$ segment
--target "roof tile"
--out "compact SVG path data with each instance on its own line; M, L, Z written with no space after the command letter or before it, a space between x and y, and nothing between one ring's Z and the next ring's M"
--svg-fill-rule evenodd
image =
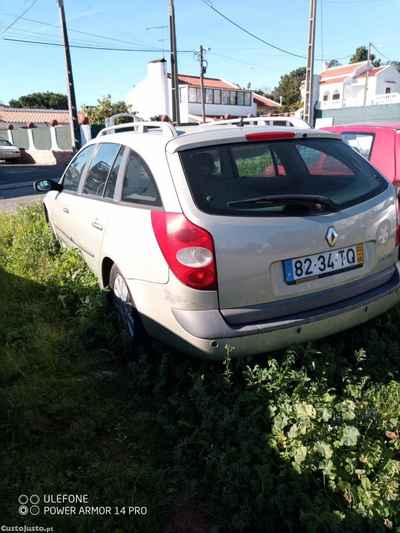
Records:
M374 76L384 69L385 68L387 68L384 66L382 67L374 68L369 70L369 76ZM366 72L363 73L355 77L355 79L364 78L366 77Z
M211 88L234 89L238 88L234 85L224 81L220 79L210 78L204 77L204 88ZM200 87L200 77L196 76L182 75L178 75L178 84L182 84L191 86ZM172 77L169 73L167 77Z
M253 93L253 99L256 104L261 106L276 107L280 107L280 104L262 96L255 93Z
M353 73L356 68L366 63L366 61L362 61L362 62L350 64L349 65L331 68L317 74L323 78L336 76L340 76L346 74L351 75L349 74Z
M329 84L342 82L348 78L349 76L347 75L345 76L340 77L324 80L323 79L320 81L320 85L324 85Z
M0 122L11 123L25 125L30 122L44 124L50 124L52 120L56 120L60 124L69 124L69 111L63 110L27 110L8 108L0 108ZM78 112L78 121L81 122L86 114Z

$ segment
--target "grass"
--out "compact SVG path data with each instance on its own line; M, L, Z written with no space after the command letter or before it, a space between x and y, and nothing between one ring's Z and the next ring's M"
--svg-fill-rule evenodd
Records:
M400 531L400 343L399 307L369 323L339 335L258 358L231 360L234 346L228 348L224 364L201 363L156 343L132 360L122 338L118 335L112 310L106 305L107 293L101 290L76 251L60 250L45 223L41 208L32 206L0 219L0 370L3 444L0 450L2 469L0 477L2 523L9 525L41 525L59 531L101 532L116 531L185 533L190 532L351 532ZM59 516L19 516L19 494L88 494L90 506L111 506L111 515ZM128 506L147 507L146 515L127 515Z
M2 430L4 441L1 449L2 463L1 487L3 523L54 526L56 531L110 531L119 529L133 531L159 531L160 522L167 518L169 507L168 482L165 452L158 444L162 436L145 409L137 402L124 369L127 363L127 350L112 325L114 319L105 302L106 295L98 290L96 283L77 254L60 251L45 226L41 210L30 207L21 209L18 216L2 217L0 285L0 331ZM89 516L75 518L42 516L38 518L18 517L18 495L23 494L55 494L59 493L88 494L91 506L148 506L148 515L137 517L124 515L107 517ZM112 324L99 333L98 323Z

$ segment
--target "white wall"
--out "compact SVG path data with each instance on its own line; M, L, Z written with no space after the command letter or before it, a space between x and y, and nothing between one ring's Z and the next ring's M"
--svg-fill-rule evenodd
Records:
M386 88L388 87L392 90L389 92L393 93L400 92L400 73L396 69L396 68L391 65L382 71L376 76L377 80L376 85L376 95L385 94ZM387 83L387 81L393 81L396 83Z
M319 96L320 108L323 109L335 109L343 107L343 102L344 82L337 82L333 83L325 84L320 86ZM332 98L335 91L339 91L340 97L339 99L335 100ZM323 100L325 93L329 93L328 100L326 101Z
M362 106L364 102L365 82L367 78L357 78L355 77L344 82L321 85L319 99L321 109L333 109L343 107ZM387 87L391 88L391 94L396 93L400 93L400 74L391 64L374 76L369 76L366 105L374 105L376 102L376 97L380 95L384 95ZM332 100L333 91L337 89L341 92L341 96L340 100ZM362 74L366 71L366 65L356 68L355 76ZM323 95L328 90L331 96L327 102L323 102ZM396 83L387 83L387 81L393 81ZM389 103L389 100L383 103Z
M148 75L138 84L129 91L126 96L126 103L132 105L132 111L137 111L139 116L144 119L148 119L152 116L165 114L171 117L168 94L167 62L152 62L148 64Z
M319 94L320 82L321 76L317 75L313 75L313 97L312 102L314 107L316 103L320 101ZM305 83L306 82L302 83L300 88L301 96L301 101L304 102L305 96ZM285 104L284 100L282 104Z
M167 62L152 62L148 64L148 75L138 84L127 93L126 98L126 103L132 105L133 111L137 111L139 116L145 120L149 120L151 116L167 114L172 119L172 96L171 79L167 77ZM205 112L207 116L218 117L223 116L228 113L234 116L242 116L246 117L249 113L256 115L256 105L253 101L251 106L205 104ZM181 122L189 122L189 114L198 115L202 115L202 107L200 103L188 103L188 95L187 86L180 85L178 88L186 93L186 102L180 103L180 118ZM233 86L231 90L236 90Z

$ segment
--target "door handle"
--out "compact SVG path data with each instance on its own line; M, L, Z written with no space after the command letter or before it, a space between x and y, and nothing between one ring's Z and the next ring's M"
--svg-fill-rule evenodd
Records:
M63 209L63 213L64 212L68 214L69 212L69 210L66 205Z
M102 230L103 230L103 225L99 223L99 222L95 220L95 221L92 222L92 226L97 229Z

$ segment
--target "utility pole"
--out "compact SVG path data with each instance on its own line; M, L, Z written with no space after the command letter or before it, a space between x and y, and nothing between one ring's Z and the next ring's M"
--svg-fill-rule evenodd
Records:
M367 102L367 98L368 84L369 79L370 61L371 47L371 43L369 43L367 61L367 66L365 84L364 93L364 97L363 106L366 106Z
M204 83L204 77L203 56L203 48L201 44L200 47L199 51L200 69L200 76L201 94L202 114L202 118L204 124L205 122L205 104Z
M313 83L314 61L315 31L316 1L317 0L310 0L309 34L308 39L307 62L306 73L305 92L304 119L313 126L314 117L313 94Z
M80 133L76 103L71 61L68 38L65 16L63 0L57 0L60 14L61 28L64 50L67 86L68 103L70 123L71 133L72 151L74 155L80 148L81 144L80 137Z
M210 51L210 47L204 48L201 44L198 50L196 52L194 58L200 62L200 78L201 94L202 116L203 123L205 123L205 101L204 80L204 75L206 72L208 66L208 62L204 58L204 52Z
M176 40L175 17L174 4L174 0L169 0L169 10L170 32L171 65L171 76L172 98L172 102L173 120L179 127L180 123L179 93L178 83L177 60Z

